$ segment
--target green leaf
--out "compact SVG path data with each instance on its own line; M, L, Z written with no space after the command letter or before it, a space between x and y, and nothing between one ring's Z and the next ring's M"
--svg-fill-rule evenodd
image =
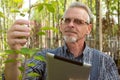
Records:
M55 10L52 4L45 4L48 11L54 13L55 11Z
M28 67L32 67L36 65L35 63L31 63L27 64Z
M47 27L42 27L41 30L51 30L57 33L58 33L58 29L54 27L49 27L45 26Z
M5 16L0 10L0 17L5 18Z
M5 50L4 52L8 54L12 54L16 52L13 50Z
M35 56L34 59L41 61L42 61L46 62L45 57L40 55L41 56Z
M10 12L15 13L20 13L20 11L16 9L11 9Z
M19 80L22 80L22 74L19 75Z
M20 49L22 50L16 51L16 52L24 55L29 58L30 57L34 55L38 50L39 49L31 49L24 47L22 48Z
M28 76L31 77L36 77L40 76L40 74L33 72L28 73Z
M37 33L39 34L37 35L45 35L46 33L41 31Z
M13 0L13 2L18 3L20 3L24 1L22 0Z
M37 7L39 12L43 9L44 5L45 4L39 4L38 7Z
M24 13L20 13L20 16L24 17L26 15Z
M25 70L23 66L21 66L18 68L21 72L25 72L23 71Z
M8 59L10 60L7 60L3 63L7 63L14 62L17 60L13 59Z
M57 28L53 27L50 27L52 28L50 29L56 33L60 32L59 31Z
M50 27L44 26L46 27L42 27L41 30L50 30L52 28Z
M58 1L51 1L52 6L57 7L58 5Z
M30 49L28 48L21 48L20 53L23 54L29 54L30 53Z

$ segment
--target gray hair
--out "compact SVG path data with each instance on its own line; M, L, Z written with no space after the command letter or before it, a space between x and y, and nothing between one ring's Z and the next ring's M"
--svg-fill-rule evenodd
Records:
M78 8L82 8L88 13L89 17L87 21L89 23L90 23L93 17L93 15L89 7L84 4L83 4L79 2L75 2L71 4L68 8L69 9L70 8L74 8L74 7Z

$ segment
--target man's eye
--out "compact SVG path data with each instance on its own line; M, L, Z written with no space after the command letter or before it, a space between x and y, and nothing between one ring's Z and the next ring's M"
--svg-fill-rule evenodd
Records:
M76 19L73 21L77 24L83 24L81 20Z
M66 18L64 22L67 23L69 23L71 20L68 18Z

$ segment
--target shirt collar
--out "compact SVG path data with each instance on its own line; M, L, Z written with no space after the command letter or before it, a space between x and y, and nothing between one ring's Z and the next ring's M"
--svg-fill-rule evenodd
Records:
M84 55L88 53L90 48L86 45L86 42L85 45L84 49L82 53ZM66 44L64 44L63 48L65 52L66 50L66 53L70 53L69 49L68 49Z

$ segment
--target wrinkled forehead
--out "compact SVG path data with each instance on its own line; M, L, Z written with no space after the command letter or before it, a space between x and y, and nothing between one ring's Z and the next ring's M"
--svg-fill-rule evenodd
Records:
M89 17L88 13L86 12L87 11L82 8L68 8L65 12L64 16L62 17L71 18L76 18L81 19L86 21Z

